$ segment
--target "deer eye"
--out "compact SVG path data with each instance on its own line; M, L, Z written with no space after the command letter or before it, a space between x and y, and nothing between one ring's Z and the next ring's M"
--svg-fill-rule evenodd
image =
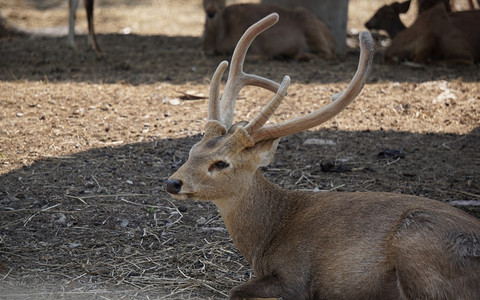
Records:
M230 166L227 162L223 161L218 161L212 164L211 164L208 170L209 172L221 170L228 168Z

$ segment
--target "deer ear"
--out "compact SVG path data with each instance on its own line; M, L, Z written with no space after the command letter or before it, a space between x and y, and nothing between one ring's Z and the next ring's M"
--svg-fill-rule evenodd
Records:
M226 133L226 129L224 125L223 126L220 122L213 120L208 120L204 128L205 136L214 137L220 136L225 134Z
M269 165L273 159L280 140L280 138L276 139L272 139L263 141L261 141L255 144L252 150L255 152L256 156L258 159L258 166L260 167Z

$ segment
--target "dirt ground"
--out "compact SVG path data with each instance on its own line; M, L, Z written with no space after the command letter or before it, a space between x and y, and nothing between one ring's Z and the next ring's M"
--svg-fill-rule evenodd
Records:
M84 10L79 8L77 41L83 52L75 53L66 45L67 4L65 0L1 0L0 12L11 23L35 35L0 39L0 299L224 299L231 288L253 276L249 267L233 245L215 207L211 203L174 201L164 190L166 179L187 159L189 148L199 139L206 116L209 81L218 63L230 57L204 56L199 43L204 19L200 0L96 1L95 22L100 46L106 55L102 59L86 49L86 23ZM380 34L373 71L361 95L341 114L318 128L283 139L273 163L263 170L267 177L285 188L327 191L383 191L419 195L455 204L480 218L480 208L472 204L480 200L480 66L432 66L388 65L382 64L381 53L387 40ZM276 122L312 111L327 103L331 95L344 89L355 71L358 57L354 35L364 29L362 25L384 1L351 0L349 15L350 48L344 60L305 62L247 59L245 70L279 81L286 73L293 78L288 97L271 121ZM237 102L236 120L250 119L270 97L271 93L255 88L244 88Z

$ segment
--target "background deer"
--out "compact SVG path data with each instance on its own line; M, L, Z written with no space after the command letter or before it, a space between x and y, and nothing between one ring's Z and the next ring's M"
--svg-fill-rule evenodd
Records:
M411 1L400 2L395 2L389 5L385 5L378 9L374 15L365 23L365 28L372 30L385 30L392 39L400 32L406 28L406 27L400 18L400 14L405 14L409 9Z
M411 0L403 2L395 2L389 5L384 5L364 24L367 29L385 30L392 39L400 32L406 28L406 27L400 18L400 14L404 14L408 12L411 4ZM417 16L431 8L441 2L445 7L447 11L451 11L450 0L418 0Z
M335 96L335 101L310 114L277 124L264 125L287 94L290 78L286 75L281 84L262 77L242 72L247 49L255 37L277 22L278 14L271 14L247 30L235 49L224 92L220 101L220 82L228 63L224 61L219 65L212 78L208 108L208 118L203 139L192 147L187 162L168 179L166 189L175 199L192 199L210 201L216 204L229 233L239 250L253 268L256 278L232 289L230 299L281 297L285 299L476 299L480 293L480 221L469 215L445 203L420 197L389 193L349 193L333 192L317 193L285 190L267 180L258 169L269 164L273 158L280 138L321 124L340 112L359 94L370 71L373 55L373 43L369 32L360 33L361 54L358 69L345 91ZM232 126L235 100L244 85L253 85L265 88L275 93L271 100L252 121L238 123Z
M404 14L408 12L411 4L411 0L403 2L395 2L389 5L385 5L378 9L374 15L365 23L365 27L371 30L385 30L392 39L400 32L406 28L406 27L400 18L400 14ZM424 12L430 9L440 3L444 5L447 12L451 12L454 5L451 0L417 0L417 18ZM469 0L469 5L470 9L474 9L475 7L473 0Z
M418 63L426 63L440 61L451 63L472 64L480 61L480 10L475 10L455 12L448 13L443 4L439 4L420 15L412 26L399 33L392 41L390 46L386 50L384 55L386 62L395 62L406 59Z
M88 46L96 52L99 56L103 55L98 45L94 29L93 16L93 12L94 0L84 0L84 4L86 11L88 26ZM79 0L69 0L69 23L68 42L72 48L78 51L77 46L75 42L75 34L74 30L75 26L76 12L78 5Z
M317 18L314 14L304 8L299 7L294 9L290 9L266 4L242 4L225 6L225 0L203 0L203 5L206 15L203 38L203 49L208 54L231 54L237 42L247 28L258 20L273 12L277 12L281 17L280 21L276 27L268 30L267 35L259 37L252 45L251 53L257 54L268 57L282 58L309 59L318 56L327 59L335 58L335 42L330 32L324 23Z

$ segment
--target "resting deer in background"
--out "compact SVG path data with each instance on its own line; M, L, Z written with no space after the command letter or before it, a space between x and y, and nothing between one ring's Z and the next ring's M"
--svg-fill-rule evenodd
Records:
M94 0L84 0L84 4L86 11L88 26L88 46L92 49L101 57L102 53L98 45L94 29L93 16L93 12ZM78 7L79 0L69 0L69 23L68 42L72 48L78 51L77 46L75 42L75 31L74 33L76 15L76 11Z
M244 4L232 5L225 7L225 0L203 0L203 5L206 15L203 38L204 51L208 54L231 54L237 42L247 28L258 20L275 11L280 15L281 19L277 26L269 30L267 35L259 37L252 45L251 53L257 54L267 57L280 58L311 59L317 56L327 59L335 58L335 42L330 32L324 23L317 18L313 13L301 7L291 9L265 4Z
M364 24L367 29L385 30L392 39L400 32L407 28L406 27L400 18L400 14L404 14L408 12L411 4L411 0L403 2L395 2L389 5L384 5ZM438 3L443 3L447 11L451 11L450 2L449 0L418 0L418 6L417 17L421 14L434 6Z
M450 63L470 64L480 62L480 10L461 11L448 13L443 5L439 4L420 15L412 26L399 33L392 41L390 46L385 51L384 57L387 62L396 62L407 59L417 63L428 63L440 61Z
M227 82L220 102L220 82L228 63L221 62L212 78L208 108L208 118L203 139L192 147L187 161L168 179L166 189L174 198L203 200L215 203L230 235L239 250L253 268L256 278L234 288L229 295L231 299L280 297L286 299L476 299L480 293L480 221L450 205L434 200L401 194L368 192L360 193L289 191L269 182L258 169L269 164L273 158L280 138L317 126L339 113L359 94L370 71L373 55L373 42L368 32L362 32L359 37L361 50L358 70L344 92L335 95L335 101L310 114L277 124L264 125L287 94L290 78L286 75L281 84L262 77L243 72L243 65L248 47L256 36L276 23L279 15L271 14L248 29L240 40L234 52ZM271 100L252 121L238 123L232 126L235 100L244 85L252 85L265 88L275 93Z
M406 27L400 18L400 14L405 14L409 9L411 1L400 2L395 2L389 5L385 5L380 8L376 12L365 24L366 29L374 30L385 30L388 34L390 38L393 38L400 32L407 28Z
M400 18L400 14L404 14L408 12L411 2L411 0L403 2L395 2L389 5L385 5L380 8L376 12L365 24L365 28L372 30L384 30L388 33L389 37L393 39L399 32L403 31L406 27ZM417 14L417 18L423 13L435 6L439 3L443 4L447 12L451 12L453 6L450 0L418 0ZM468 1L470 9L474 9L475 6L472 0ZM480 0L478 0L479 4L480 6Z

